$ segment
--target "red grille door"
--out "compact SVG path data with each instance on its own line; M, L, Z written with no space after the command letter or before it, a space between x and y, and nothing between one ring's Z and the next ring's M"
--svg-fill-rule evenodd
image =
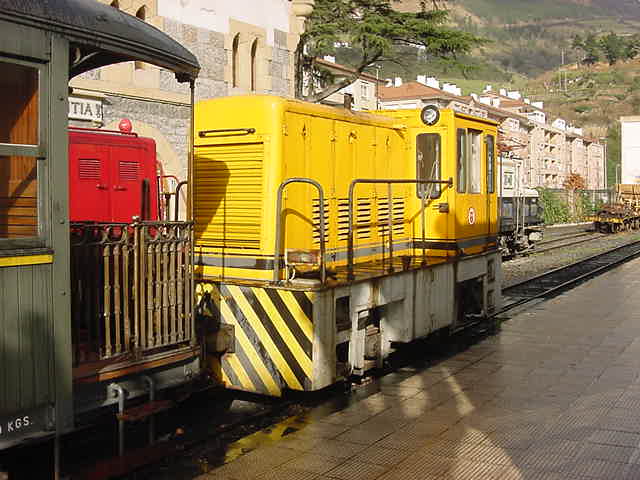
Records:
M110 148L111 157L112 179L112 216L119 221L131 222L133 216L141 216L141 202L142 190L141 186L142 180L141 170L144 152L142 149L115 145Z
M84 221L109 222L111 216L109 171L108 164L109 153L107 148L101 145L96 145L76 143L71 143L69 147L70 165L70 218L71 222Z

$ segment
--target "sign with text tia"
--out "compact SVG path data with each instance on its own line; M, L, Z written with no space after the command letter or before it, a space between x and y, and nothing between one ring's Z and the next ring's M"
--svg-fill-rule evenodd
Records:
M77 120L87 120L101 123L103 119L102 110L102 102L98 100L81 97L77 97L69 96L69 118Z

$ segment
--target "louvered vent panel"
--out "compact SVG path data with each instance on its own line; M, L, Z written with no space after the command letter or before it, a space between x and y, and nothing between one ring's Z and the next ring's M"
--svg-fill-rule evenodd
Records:
M404 236L405 232L405 202L404 198L394 198L392 202L393 208L393 227L394 235L399 236Z
M260 249L261 229L262 209L264 201L275 201L272 197L264 199L262 193L264 148L262 143L222 145L197 149L195 159L195 191L196 199L195 206L196 236L200 244L229 248Z
M371 238L372 202L370 198L363 197L356 199L356 208L354 214L354 224L355 230L354 239L366 239ZM348 241L349 209L348 198L338 199L338 241Z
M101 176L101 161L98 159L86 159L82 158L78 160L79 176L80 180L100 180Z
M349 218L348 199L344 198L338 200L338 241L348 241L348 226Z
M357 198L356 227L356 239L366 239L371 238L371 222L372 214L371 209L372 201L368 198Z
M314 227L313 234L313 243L319 245L320 241L320 213L319 206L320 204L319 199L313 199L313 223ZM324 216L325 236L324 234L325 243L329 241L329 204L328 200L324 200Z
M400 197L392 198L392 212L393 234L395 236L403 236L405 232L405 203L404 198ZM378 198L378 231L379 235L384 236L388 235L389 207L387 198Z
M139 178L139 170L140 166L138 162L126 161L119 161L119 175L121 180L130 181L137 181Z

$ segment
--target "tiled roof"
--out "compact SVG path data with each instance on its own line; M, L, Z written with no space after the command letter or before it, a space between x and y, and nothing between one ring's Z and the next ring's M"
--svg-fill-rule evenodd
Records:
M467 103L462 97L442 91L442 90L430 87L418 82L409 82L397 87L379 87L379 96L381 100L400 100L422 98L442 98L460 101L464 103Z

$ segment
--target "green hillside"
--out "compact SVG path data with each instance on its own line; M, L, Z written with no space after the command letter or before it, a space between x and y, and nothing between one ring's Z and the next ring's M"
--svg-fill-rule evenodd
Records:
M538 22L550 19L555 20L559 19L592 18L602 15L602 9L592 6L580 6L570 1L544 0L460 0L454 3L461 6L473 15L490 24L515 24L525 22Z
M451 0L440 4L448 6L452 26L468 31L485 38L491 42L474 53L474 63L485 65L484 72L493 70L498 74L494 81L503 81L506 76L514 73L530 77L535 77L560 66L580 60L578 54L571 49L571 39L576 34L613 32L626 35L640 32L640 2L632 0ZM401 0L397 5L400 10L416 11L420 8L421 0ZM482 79L493 80L481 72ZM434 73L438 73L439 68L436 64Z
M452 26L491 40L469 56L450 61L425 59L417 49L405 48L401 51L401 63L382 63L370 72L384 78L401 77L406 81L415 80L417 75L435 76L441 81L459 84L465 94L481 91L487 83L497 88L519 89L533 100L542 100L552 116L559 116L577 125L585 126L591 134L601 137L620 115L640 114L640 59L628 62L618 62L613 68L601 63L588 67L577 63L585 54L572 48L572 37L577 34L584 38L589 33L600 35L612 32L627 38L640 32L640 0L451 0L445 4L449 7ZM396 4L398 9L405 11L416 11L420 8L421 0L402 0ZM339 63L352 64L349 49L342 49L337 55Z
M614 123L620 116L631 115L640 115L640 60L637 59L629 62L619 63L612 67L603 63L588 67L573 64L557 71L547 73L527 83L524 89L527 95L536 100L545 101L545 109L555 116L559 116L575 124L583 126L595 136L602 136L608 126Z
M620 155L618 118L625 115L640 115L640 57L631 61L619 62L612 66L602 62L589 66L578 63L584 58L584 52L572 50L572 37L577 34L584 38L589 32L599 36L612 32L624 37L640 33L640 0L450 0L447 4L453 26L486 38L492 42L473 53L473 57L461 60L475 67L470 69L446 68L447 63L428 61L407 62L405 69L409 74L404 78L411 78L416 72L436 75L440 80L458 83L466 94L472 91L479 92L484 84L489 83L496 88L520 89L531 100L543 101L551 119L561 117L574 125L583 127L586 134L597 138L608 137L609 176L613 179ZM420 0L402 0L397 5L401 11L414 11L420 8ZM386 76L403 75L400 67L393 66L383 69Z

